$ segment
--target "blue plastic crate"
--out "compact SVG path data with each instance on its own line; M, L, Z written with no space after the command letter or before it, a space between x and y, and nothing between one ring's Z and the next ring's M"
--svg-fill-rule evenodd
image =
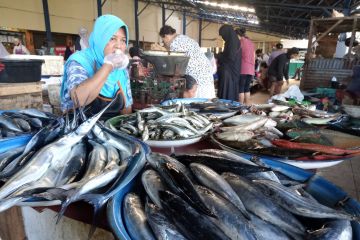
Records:
M272 168L295 180L308 183L306 190L314 196L319 202L328 206L333 207L341 200L348 199L343 207L344 210L351 214L356 214L360 217L360 203L350 197L341 189L325 179L315 174L296 167L281 162L268 159L263 159L263 162ZM124 197L132 188L135 183L135 175L131 182L114 196L108 203L107 210L107 217L111 228L116 238L124 240L132 240L126 230L124 222L124 218L122 209ZM352 220L353 235L353 239L360 239L360 224Z

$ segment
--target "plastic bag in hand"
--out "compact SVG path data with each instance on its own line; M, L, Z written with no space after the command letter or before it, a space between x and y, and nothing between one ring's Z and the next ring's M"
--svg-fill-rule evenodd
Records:
M128 66L129 62L129 59L127 55L122 52L117 52L113 53L106 55L104 59L104 63L111 64L113 67L113 69L124 69Z

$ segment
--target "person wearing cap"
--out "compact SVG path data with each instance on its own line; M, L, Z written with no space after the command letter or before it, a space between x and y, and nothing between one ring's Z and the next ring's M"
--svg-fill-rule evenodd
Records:
M241 67L240 71L239 92L239 101L241 104L250 105L250 84L254 76L255 72L255 49L254 44L246 35L246 28L239 28L235 30L237 34L240 41L241 51Z
M61 96L61 106L64 111L77 107L88 106L88 110L89 115L95 114L101 110L113 100L113 103L104 114L104 118L122 114L126 114L131 112L132 102L132 98L129 79L127 69L129 59L125 53L128 42L129 35L127 25L118 17L111 15L103 15L96 20L92 33L89 39L89 48L77 52L71 55L65 64L60 96Z
M299 53L299 49L295 47L294 47L290 49L285 53L281 54L274 59L271 63L268 69L269 82L270 81L271 82L270 95L271 96L275 95L280 94L283 83L283 81L284 77L288 85L289 83L289 73L288 75L290 59L297 57Z
M277 43L275 47L277 48L270 54L267 64L268 65L270 65L273 60L278 56L283 53L284 53L283 46L283 44L281 43Z

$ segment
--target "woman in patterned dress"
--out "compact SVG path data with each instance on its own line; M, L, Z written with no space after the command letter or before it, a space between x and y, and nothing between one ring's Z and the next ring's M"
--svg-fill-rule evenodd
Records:
M194 40L184 35L176 34L176 30L170 26L164 25L160 30L159 34L163 41L166 48L171 51L183 52L190 57L186 70L186 74L189 75L195 79L197 84L196 98L215 98L215 92L214 81L212 73L212 67L210 62L205 55L201 50L199 44Z

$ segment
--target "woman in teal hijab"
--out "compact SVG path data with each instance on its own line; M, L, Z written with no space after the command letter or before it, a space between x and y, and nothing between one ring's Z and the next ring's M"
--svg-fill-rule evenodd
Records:
M125 23L117 17L112 15L103 15L96 20L93 31L90 36L89 41L89 48L75 53L65 62L63 80L61 90L61 105L63 110L68 110L74 107L85 106L90 106L91 114L95 114L102 109L111 101L116 98L115 102L106 113L107 116L123 114L131 112L132 99L129 79L127 70L126 70L129 60L124 52L128 44L128 29Z

